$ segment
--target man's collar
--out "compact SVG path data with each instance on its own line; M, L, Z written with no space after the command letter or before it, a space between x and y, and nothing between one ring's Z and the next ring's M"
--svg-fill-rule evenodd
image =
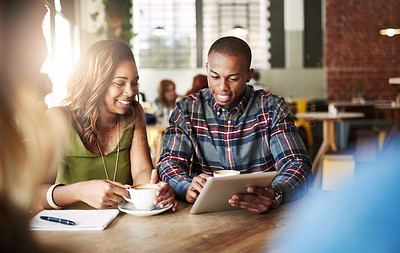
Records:
M251 93L251 89L247 84L242 98L238 104L233 108L229 111L236 110L241 114L243 113L246 107L249 100L250 95ZM228 110L227 109L219 105L215 100L213 95L211 93L212 98L211 100L212 106L215 112L219 115L221 114L221 110L222 111Z

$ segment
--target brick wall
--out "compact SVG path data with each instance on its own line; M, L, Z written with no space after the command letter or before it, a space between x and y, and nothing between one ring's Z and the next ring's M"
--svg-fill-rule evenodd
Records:
M388 84L388 78L393 77L400 76L400 34L392 37L383 36L379 34L379 30L386 27L396 25L396 28L400 28L400 0L326 0L326 25L325 48L325 64L327 71L327 96L329 100L348 100L357 93L357 90L362 86L362 94L365 99L394 99L395 95L400 91L400 87L394 87Z

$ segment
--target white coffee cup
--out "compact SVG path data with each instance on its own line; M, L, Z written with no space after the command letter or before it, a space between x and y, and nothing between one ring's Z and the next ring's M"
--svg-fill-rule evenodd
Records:
M153 210L155 206L154 202L157 196L156 192L159 188L158 185L154 184L141 184L130 187L126 190L129 192L130 198L128 198L124 196L124 199L129 202L133 203L136 209L145 210Z
M214 171L213 174L214 177L222 177L238 175L240 174L240 171L232 170L220 170L218 171Z

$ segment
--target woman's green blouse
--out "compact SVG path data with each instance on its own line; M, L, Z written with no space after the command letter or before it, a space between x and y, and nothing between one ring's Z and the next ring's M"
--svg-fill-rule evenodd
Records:
M70 184L82 181L85 181L97 179L107 179L101 155L94 154L86 149L73 123L71 113L69 113L69 122L70 122L68 143L66 149L66 155L64 159L60 164L57 175L56 183L65 184ZM134 127L131 127L125 130L119 143L120 147L118 158L118 165L116 170L117 147L110 153L104 156L104 160L110 181L114 179L114 173L116 173L116 181L125 184L132 185L133 182L131 174L130 157L130 149L132 141ZM126 125L129 125L132 120L132 117L126 117Z

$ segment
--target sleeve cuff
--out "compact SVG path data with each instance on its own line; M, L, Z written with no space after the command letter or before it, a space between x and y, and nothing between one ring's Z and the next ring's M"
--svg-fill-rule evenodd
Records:
M189 187L191 183L192 182L183 181L179 183L176 188L176 192L178 196L178 198L183 199L181 200L186 200L186 194Z
M192 179L191 178L187 178L179 181L172 178L167 182L174 188L177 198L178 198L182 200L186 200L186 196L187 190L189 187L192 181Z
M281 191L283 199L283 202L285 202L289 200L291 196L291 190L288 184L287 183L279 182L273 182L272 184L274 188L277 188L277 190Z

